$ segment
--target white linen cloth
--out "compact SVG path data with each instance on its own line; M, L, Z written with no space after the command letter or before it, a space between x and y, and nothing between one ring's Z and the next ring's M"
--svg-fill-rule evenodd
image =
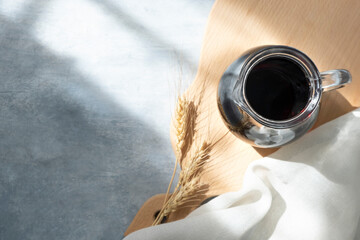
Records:
M182 220L140 230L129 235L125 240L144 239L255 239L276 239L337 240L360 239L359 221L360 211L360 108L314 130L295 142L282 148L273 154L250 164L245 174L243 187L240 191L223 194L192 212L189 216Z

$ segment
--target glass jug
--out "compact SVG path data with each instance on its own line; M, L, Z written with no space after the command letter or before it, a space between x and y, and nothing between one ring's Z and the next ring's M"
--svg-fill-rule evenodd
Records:
M299 50L286 46L261 46L247 51L229 66L222 76L218 86L217 104L223 120L231 132L239 138L256 147L266 148L277 147L287 144L297 139L309 131L315 122L319 113L319 106L322 93L342 87L346 84L351 82L351 75L347 70L339 69L320 73L311 59Z

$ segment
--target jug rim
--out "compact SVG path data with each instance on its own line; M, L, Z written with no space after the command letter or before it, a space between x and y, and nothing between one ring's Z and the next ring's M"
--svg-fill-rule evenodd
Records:
M242 67L238 76L241 83L237 93L234 95L239 97L239 101L243 103L242 106L244 111L245 111L258 123L267 127L280 129L293 127L306 121L317 108L319 105L322 93L320 72L318 70L316 66L308 56L302 52L292 47L279 45L267 46L249 55L246 59ZM280 120L274 120L263 117L254 110L249 103L245 93L245 85L250 71L260 62L273 57L290 59L296 63L303 71L309 84L309 99L306 105L300 113L288 119Z

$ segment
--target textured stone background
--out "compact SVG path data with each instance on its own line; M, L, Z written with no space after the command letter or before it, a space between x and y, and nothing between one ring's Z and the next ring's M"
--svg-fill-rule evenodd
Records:
M207 17L214 1L175 0L138 1L99 0L2 0L0 4L0 239L121 239L125 230L143 202L152 195L164 192L171 175L174 159L168 136L170 119L175 97L176 81L180 64L183 68L185 83L194 77Z

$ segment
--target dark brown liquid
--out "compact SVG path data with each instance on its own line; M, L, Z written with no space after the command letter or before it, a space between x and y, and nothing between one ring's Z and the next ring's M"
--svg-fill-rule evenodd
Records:
M247 78L245 88L245 94L248 101L253 110L263 117L273 120L285 120L293 117L300 113L306 106L308 102L310 92L309 83L303 70L298 64L289 59L277 57L269 58L259 63L252 69Z

